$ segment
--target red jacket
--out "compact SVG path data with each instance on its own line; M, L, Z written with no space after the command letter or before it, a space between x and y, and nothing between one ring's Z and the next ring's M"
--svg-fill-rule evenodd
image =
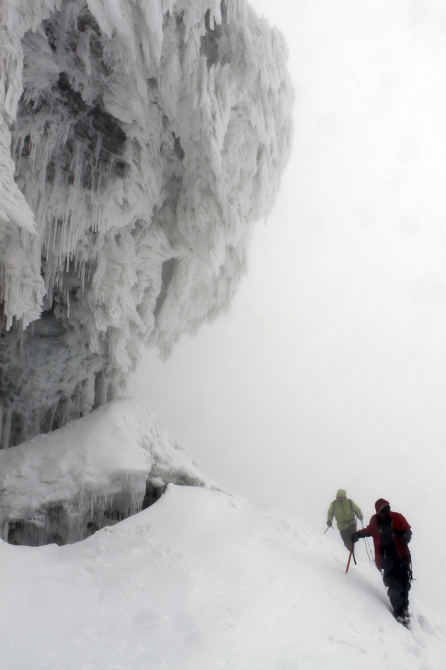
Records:
M409 549L407 545L401 538L404 532L409 531L411 527L403 515L399 513L390 511L391 524L395 546L400 557L407 566L411 561L411 557ZM358 537L366 537L370 536L373 538L375 554L375 559L376 567L380 570L382 569L381 552L381 543L377 520L377 516L375 513L371 518L368 526L358 532Z

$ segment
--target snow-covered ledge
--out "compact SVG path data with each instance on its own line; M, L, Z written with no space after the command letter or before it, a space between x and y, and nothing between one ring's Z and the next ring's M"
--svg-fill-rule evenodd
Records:
M190 455L139 401L126 398L112 402L48 435L40 435L25 443L0 452L0 517L2 525L2 538L10 543L36 546L49 543L65 544L81 540L104 526L112 525L150 505L158 499L168 482L217 489L216 485L202 473Z

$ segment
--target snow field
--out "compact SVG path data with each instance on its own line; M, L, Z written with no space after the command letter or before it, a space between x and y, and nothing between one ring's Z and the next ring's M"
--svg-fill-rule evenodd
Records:
M152 507L77 544L31 548L0 543L2 610L0 667L10 670L42 668L49 670L159 670L210 670L229 667L239 670L368 670L379 668L395 670L431 670L442 667L446 650L444 626L437 615L412 598L412 630L407 630L393 620L378 570L360 558L345 575L347 552L293 519L261 511L226 493L169 484L166 494Z

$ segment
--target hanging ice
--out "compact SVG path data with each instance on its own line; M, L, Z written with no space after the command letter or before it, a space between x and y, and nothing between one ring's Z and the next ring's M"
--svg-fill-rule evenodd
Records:
M282 35L256 16L244 0L14 0L3 0L0 9L0 253L3 311L0 356L3 384L1 439L3 448L56 428L119 395L137 361L140 343L158 347L165 357L183 332L191 332L229 302L243 273L252 224L270 211L290 149L292 88L285 66L286 48Z

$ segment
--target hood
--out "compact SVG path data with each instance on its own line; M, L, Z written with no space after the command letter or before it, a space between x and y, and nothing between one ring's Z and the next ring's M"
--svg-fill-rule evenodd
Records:
M344 489L339 489L336 494L336 498L342 497L346 497L346 490Z
M383 507L388 506L390 507L390 503L386 500L383 498L381 498L376 501L375 506L376 513L379 514L380 511Z

